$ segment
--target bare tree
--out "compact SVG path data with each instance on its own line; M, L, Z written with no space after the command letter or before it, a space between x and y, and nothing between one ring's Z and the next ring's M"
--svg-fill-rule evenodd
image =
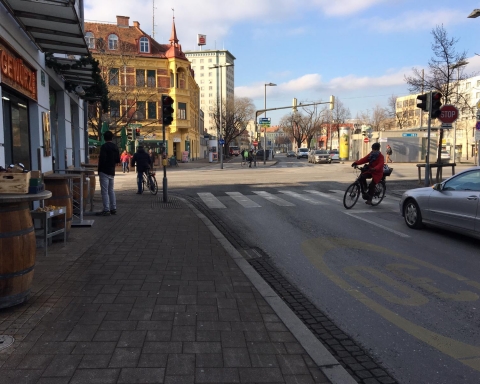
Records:
M360 112L357 117L363 124L367 124L372 126L373 131L380 131L382 127L388 118L388 113L386 109L377 104L372 111L368 110Z
M393 119L396 123L400 129L404 129L407 125L407 123L408 117L402 112L397 112L397 100L398 96L392 94L388 99L387 104L387 108L386 110L389 118Z
M237 97L233 98L224 99L222 103L222 110L221 112L219 106L214 106L214 111L211 115L217 128L217 132L219 132L225 141L225 152L228 148L230 143L242 134L246 129L250 120L252 120L255 114L255 106L251 98L244 97ZM222 113L222 126L220 126L220 113Z
M338 98L336 98L334 108L333 110L327 110L326 113L327 122L331 125L331 132L337 131L337 137L340 137L339 132L340 127L346 120L351 118L351 114L349 108L344 105L342 101ZM330 146L332 142L332 138L330 136Z
M428 63L428 70L423 77L421 69L413 68L413 76L405 76L405 81L409 86L409 90L414 93L419 93L425 91L437 91L442 93L444 105L455 102L460 110L471 109L465 94L458 93L459 82L474 75L464 73L464 66L466 63L467 51L457 52L455 46L458 41L456 38L449 38L443 25L437 26L431 32L433 37L432 50L433 54ZM440 130L437 153L437 162L441 163L441 145L443 137L443 129Z

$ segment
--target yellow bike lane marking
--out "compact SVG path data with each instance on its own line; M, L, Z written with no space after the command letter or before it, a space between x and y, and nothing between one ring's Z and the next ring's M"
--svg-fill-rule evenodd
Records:
M480 372L480 347L467 344L431 331L400 316L356 289L330 269L324 259L326 252L339 248L357 249L380 253L407 261L435 271L471 286L480 289L480 284L455 273L418 259L378 246L351 239L331 238L318 238L308 240L302 243L302 249L308 260L320 271L339 287L379 315L417 339L426 343L441 352ZM423 278L415 278L408 276L409 282L417 282L422 288L429 287L428 291L440 297L448 297L456 301L469 301L478 300L478 295L469 291L461 291L456 294L447 294L429 285L430 280ZM389 269L405 276L404 269L417 269L413 267L399 264L389 264ZM351 276L362 282L363 277L359 276L358 271L364 267L348 267L344 270ZM411 295L411 299L403 304L412 305L422 305L426 302L415 293ZM395 302L395 298L392 299L392 294L376 289L376 293L380 295L391 302ZM374 272L371 268L365 267L367 271L375 275L385 282L388 281L378 271ZM367 279L365 283L369 284Z

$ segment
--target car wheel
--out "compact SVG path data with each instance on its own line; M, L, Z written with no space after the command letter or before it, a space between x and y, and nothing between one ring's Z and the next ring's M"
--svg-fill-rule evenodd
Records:
M419 207L416 201L412 199L408 199L404 204L403 210L405 222L408 227L414 229L419 229L423 227L422 220L421 212Z

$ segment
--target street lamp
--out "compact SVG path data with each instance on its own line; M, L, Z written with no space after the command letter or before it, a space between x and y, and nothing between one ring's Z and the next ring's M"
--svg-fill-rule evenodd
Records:
M461 66L465 66L469 63L468 62L464 60L462 60L450 66L448 66L452 69L457 69L457 105L459 101L459 73ZM453 162L457 161L456 160L456 132L457 122L455 122L454 128L453 149ZM480 16L480 12L479 10L479 14ZM467 150L468 152L468 147Z
M264 84L264 109L266 109L266 87L269 86L277 86L277 84L271 83L272 82ZM264 132L264 149L263 156L264 164L266 164L266 127L265 125ZM265 112L265 118L266 116L266 110Z
M222 128L223 124L222 117L223 113L222 102L223 102L222 97L222 78L223 74L221 68L226 67L233 66L233 64L231 63L228 63L224 64L215 64L211 67L208 68L211 69L215 68L220 69L220 93L219 91L220 99L220 104L219 102L220 107L219 120L220 126L217 142L220 149L220 145L218 142L219 138L221 141L222 137L221 135L222 133ZM223 145L222 143L220 157L221 155L221 169L223 169ZM218 106L218 101L217 104Z

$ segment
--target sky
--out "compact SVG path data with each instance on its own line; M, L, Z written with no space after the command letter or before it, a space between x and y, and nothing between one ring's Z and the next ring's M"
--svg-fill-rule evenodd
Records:
M145 32L151 35L153 30L153 15L155 22L155 41L168 44L174 12L177 35L184 51L200 49L196 44L197 33L207 35L207 45L202 49L228 49L235 57L235 96L252 98L258 110L264 108L265 88L267 95L267 108L291 106L293 97L300 102L327 102L332 94L349 109L353 118L360 113L372 110L376 106L387 107L387 99L393 95L402 96L410 94L404 78L410 74L413 67L428 70L428 62L432 56L432 29L442 24L450 37L457 39L456 50L461 52L466 50L469 64L465 68L465 72L475 75L480 73L480 31L480 18L474 19L467 18L473 9L480 8L480 2L473 0L433 0L426 1L408 0L203 0L135 0L85 0L85 17L87 21L116 22L116 15L130 16L130 24L137 20ZM268 112L274 126L282 116L289 113L288 110ZM264 88L266 83L278 84Z

